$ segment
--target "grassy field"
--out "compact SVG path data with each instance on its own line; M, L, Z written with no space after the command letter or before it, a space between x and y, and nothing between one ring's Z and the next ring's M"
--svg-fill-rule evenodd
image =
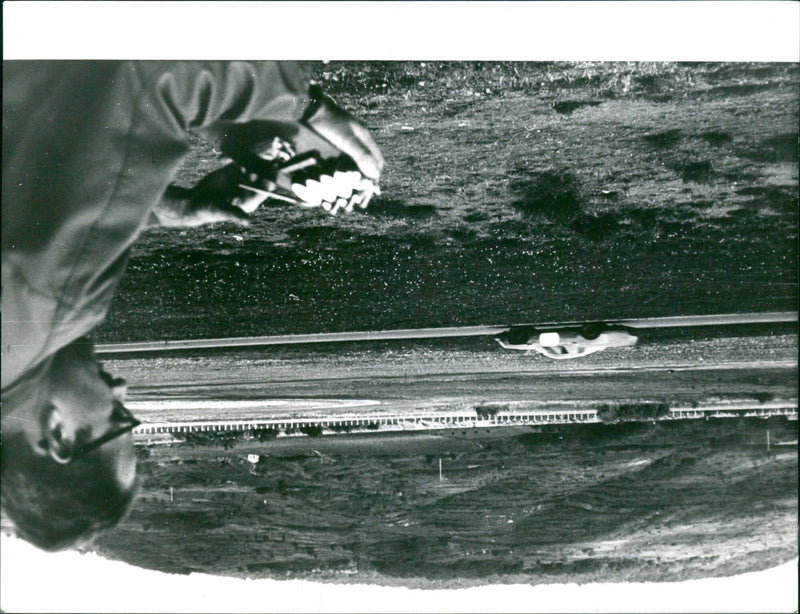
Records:
M460 438L456 431L448 436L340 436L292 442L240 442L230 449L219 446L155 447L140 465L145 478L143 492L126 522L100 540L99 553L143 567L175 573L201 572L248 577L301 578L439 588L498 582L510 583L672 581L734 574L768 568L797 556L797 447L764 449L767 428L774 442L797 439L797 422L723 419L709 421L540 427L544 432L490 437ZM261 455L256 465L245 460L248 452Z
M277 204L258 211L249 230L223 226L190 231L149 231L138 244L107 323L97 333L101 340L134 340L510 322L797 309L798 126L800 98L800 69L797 64L393 63L320 63L310 66L316 79L343 104L357 113L372 130L388 161L382 191L366 212L332 218L321 213ZM224 162L198 140L178 180L185 185Z

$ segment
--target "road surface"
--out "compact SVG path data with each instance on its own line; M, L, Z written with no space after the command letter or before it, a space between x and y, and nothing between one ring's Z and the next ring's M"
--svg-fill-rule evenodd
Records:
M337 416L472 411L479 405L492 405L508 411L531 411L565 404L576 409L594 404L613 402L665 402L671 407L713 406L722 403L748 403L758 405L776 401L796 407L797 357L797 334L744 337L717 337L656 341L628 348L610 348L604 352L566 363L553 361L534 353L503 351L498 345L478 339L385 342L368 345L348 344L236 350L107 360L106 369L129 380L128 404L144 422L286 418L328 418Z
M165 341L99 344L95 349L99 355L166 352L220 348L255 347L319 343L366 341L457 338L493 336L508 330L512 326L532 326L552 328L580 324L580 322L547 323L411 329L289 335L261 336ZM798 322L798 312L766 312L762 313L728 314L616 320L608 323L644 330L650 329L698 327Z

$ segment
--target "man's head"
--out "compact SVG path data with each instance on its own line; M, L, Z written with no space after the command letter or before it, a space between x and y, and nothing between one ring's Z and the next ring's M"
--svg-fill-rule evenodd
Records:
M131 431L138 423L122 405L125 390L123 381L113 379L101 369L94 356L91 343L82 339L59 351L28 396L35 394L35 402L20 402L4 398L0 484L3 508L14 523L20 535L45 550L58 550L89 542L102 531L118 524L132 503L137 488L136 463Z

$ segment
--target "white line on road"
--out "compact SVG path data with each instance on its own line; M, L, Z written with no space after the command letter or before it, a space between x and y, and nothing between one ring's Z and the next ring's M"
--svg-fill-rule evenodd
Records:
M132 411L169 410L193 410L232 409L243 410L262 409L271 411L278 410L295 410L299 411L312 410L361 408L381 405L380 401L363 399L325 399L319 400L297 399L263 400L207 400L188 399L181 400L127 401L124 405Z
M725 363L682 364L650 366L605 367L593 368L567 368L556 371L548 370L516 372L527 374L552 374L569 376L578 375L599 375L633 373L647 373L681 371L743 370L748 369L778 369L797 368L798 364L797 360L778 360L774 361L749 361Z

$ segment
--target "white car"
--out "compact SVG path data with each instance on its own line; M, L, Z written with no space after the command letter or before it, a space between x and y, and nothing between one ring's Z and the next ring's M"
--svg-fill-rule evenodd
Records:
M583 326L567 327L547 330L523 326L514 327L494 337L503 348L525 351L535 351L547 357L559 360L578 358L612 347L634 346L639 338L623 327L614 327L597 324L591 324Z

